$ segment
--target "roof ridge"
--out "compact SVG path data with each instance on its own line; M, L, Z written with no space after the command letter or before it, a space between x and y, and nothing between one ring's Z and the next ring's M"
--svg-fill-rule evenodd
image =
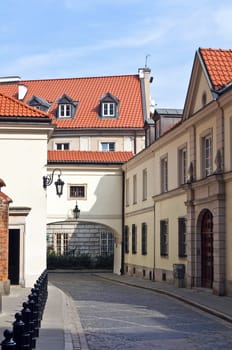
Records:
M216 51L225 51L229 52L232 51L232 49L217 48L209 48L211 47L207 48L199 47L199 50L203 50Z
M46 81L69 80L89 79L94 79L101 78L105 79L109 78L126 77L138 77L138 74L122 74L118 75L110 75L104 76L102 75L98 76L94 76L72 77L54 78L36 79L23 79L18 82L19 85L23 83L30 82Z

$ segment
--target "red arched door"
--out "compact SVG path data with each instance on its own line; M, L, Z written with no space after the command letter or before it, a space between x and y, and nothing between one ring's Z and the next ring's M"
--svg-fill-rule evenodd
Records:
M208 288L212 288L213 280L213 217L210 211L206 211L203 216L201 226L201 271L202 287Z

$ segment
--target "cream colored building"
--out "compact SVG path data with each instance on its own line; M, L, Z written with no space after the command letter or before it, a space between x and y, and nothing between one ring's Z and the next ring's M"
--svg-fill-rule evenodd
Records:
M231 219L232 193L232 145L231 141L232 137L232 91L230 87L232 79L232 73L230 68L232 61L232 52L228 50L199 49L195 56L194 62L181 123L177 123L157 139L155 137L158 133L153 131L159 126L154 122L148 121L146 128L146 149L138 154L123 166L125 177L125 193L124 266L125 273L132 274L159 281L176 282L182 279L187 287L198 287L211 288L214 293L220 295L232 295L232 257L230 253L232 246ZM180 271L179 275L174 273L174 267Z

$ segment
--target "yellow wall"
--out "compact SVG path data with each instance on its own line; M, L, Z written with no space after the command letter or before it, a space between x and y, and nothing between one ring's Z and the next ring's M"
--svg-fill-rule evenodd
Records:
M155 232L156 240L155 247L156 245L155 254L155 268L160 269L164 269L172 271L174 263L185 263L187 259L178 257L178 217L186 217L186 205L185 207L186 196L182 194L156 203L155 208ZM163 219L168 219L168 256L164 257L160 256L160 220L165 220Z

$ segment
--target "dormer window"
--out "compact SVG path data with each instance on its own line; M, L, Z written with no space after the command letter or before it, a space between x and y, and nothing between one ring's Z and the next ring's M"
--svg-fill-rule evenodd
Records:
M57 101L58 105L57 114L57 118L72 118L75 116L78 103L72 100L70 97L65 94Z
M49 103L45 100L37 96L32 96L30 100L28 101L28 105L32 107L36 108L42 111L47 112L49 109L51 104Z
M67 117L68 118L72 117L72 108L71 104L60 104L59 107L59 116L61 117L65 117L63 118Z
M115 97L109 93L108 93L102 97L100 101L100 117L105 118L114 118L118 117L119 104L119 100Z
M103 108L103 117L114 117L115 115L115 103L106 103L106 102L102 104Z

